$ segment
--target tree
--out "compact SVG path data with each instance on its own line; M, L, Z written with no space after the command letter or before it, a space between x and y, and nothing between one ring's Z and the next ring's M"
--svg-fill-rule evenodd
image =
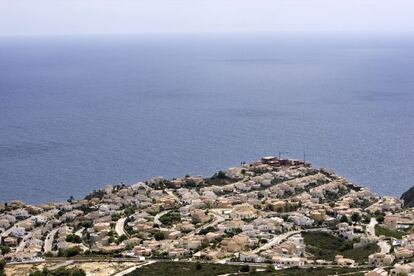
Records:
M342 215L341 219L340 217L340 222L343 223L344 222L348 223L349 222L347 216L346 215Z
M75 243L81 243L82 241L82 240L79 236L74 234L71 234L67 236L65 240L66 242Z
M276 270L274 266L275 265L269 264L266 266L266 272L275 272Z
M84 270L79 268L67 268L61 267L57 269L52 271L51 271L46 268L45 268L42 270L37 270L30 273L29 276L85 276L86 274Z
M250 269L249 265L242 265L240 268L240 272L249 272L250 270Z
M128 207L124 210L124 214L128 217L135 213L136 209L137 209L135 205L134 207L133 205Z
M9 253L10 252L10 248L8 246L4 245L0 245L0 254L5 255Z
M6 261L4 259L0 259L0 271L4 270L4 269L6 265Z
M364 215L362 219L364 224L369 224L370 223L370 219L372 218L368 217L370 216Z
M238 228L227 228L229 229L225 229L224 233L225 231L225 233L228 237L232 237L242 232L242 229Z
M225 179L226 177L226 173L222 171L219 171L217 174L217 178L221 179Z
M0 259L0 276L4 276L6 275L4 271L4 269L6 265L6 261L4 259Z
M214 232L218 231L218 229L212 226L210 226L205 228L204 228L200 230L198 234L201 235L205 235L210 232Z
M172 211L160 217L160 221L165 225L168 226L172 226L170 225L175 224L181 221L181 219L180 212L175 210L176 211Z
M118 238L117 243L118 244L119 244L128 239L126 235L122 235Z
M61 252L59 252L59 255L65 257L72 257L77 255L81 253L81 249L80 248L76 246L76 247L69 248Z
M163 232L159 231L158 231L154 233L154 237L157 241L165 239L165 234Z
M353 213L351 217L351 220L354 222L359 222L361 219L361 217L359 213Z
M384 221L384 216L381 214L377 216L376 219L378 223L382 224Z
M72 203L74 201L74 197L72 196L70 196L68 200L67 201L67 202Z

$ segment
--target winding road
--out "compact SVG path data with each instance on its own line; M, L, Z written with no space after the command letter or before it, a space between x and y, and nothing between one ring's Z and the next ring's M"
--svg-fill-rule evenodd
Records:
M368 236L374 239L378 239L378 238L375 232L375 227L378 223L376 219L375 218L371 218L371 220L369 224L367 225L366 230ZM391 249L391 245L385 240L379 240L377 244L380 247L381 253L387 254L389 253Z
M124 218L120 218L116 223L115 230L117 234L119 237L123 235L127 236L127 233L126 233L124 228L125 222L127 218L126 217Z
M55 235L59 229L57 228L55 229L53 229L46 237L44 244L44 251L45 253L53 251L52 250L52 248Z
M215 220L200 227L188 233L187 236L191 236L195 234L195 233L199 233L200 231L209 227L213 227L218 224L226 220L221 216L213 213L213 216L215 216Z
M160 227L160 228L159 229L163 231L168 231L168 229L164 227L161 227L164 224L160 221L160 217L161 217L166 214L170 212L172 210L166 210L164 211L163 211L159 213L154 216L154 223L159 225Z
M16 249L16 252L20 252L23 251L26 246L28 239L30 239L32 236L32 234L30 233L25 236L23 238L19 245Z
M376 219L375 218L371 218L370 222L371 223L367 224L366 229L367 235L372 238L376 238L375 227L378 223Z

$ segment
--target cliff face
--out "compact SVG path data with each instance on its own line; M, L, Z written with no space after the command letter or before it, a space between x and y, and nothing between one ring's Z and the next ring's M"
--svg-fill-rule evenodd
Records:
M414 207L414 186L402 194L401 199L405 200L404 201L404 206L405 208Z

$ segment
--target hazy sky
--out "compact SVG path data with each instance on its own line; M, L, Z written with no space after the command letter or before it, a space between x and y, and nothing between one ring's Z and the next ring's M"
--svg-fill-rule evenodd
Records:
M0 35L72 34L111 33L195 32L353 32L369 32L414 33L414 0L229 0L0 0Z

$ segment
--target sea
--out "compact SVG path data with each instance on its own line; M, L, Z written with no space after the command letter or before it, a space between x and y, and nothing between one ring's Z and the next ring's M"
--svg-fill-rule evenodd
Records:
M414 184L414 37L409 35L265 34L145 34L141 35L0 37L0 201L21 200L33 204L67 200L71 196L82 198L93 190L109 184L131 184L157 176L172 178L188 174L210 176L217 171L272 155L309 161L317 168L329 168L356 184L370 188L375 194L398 196Z

